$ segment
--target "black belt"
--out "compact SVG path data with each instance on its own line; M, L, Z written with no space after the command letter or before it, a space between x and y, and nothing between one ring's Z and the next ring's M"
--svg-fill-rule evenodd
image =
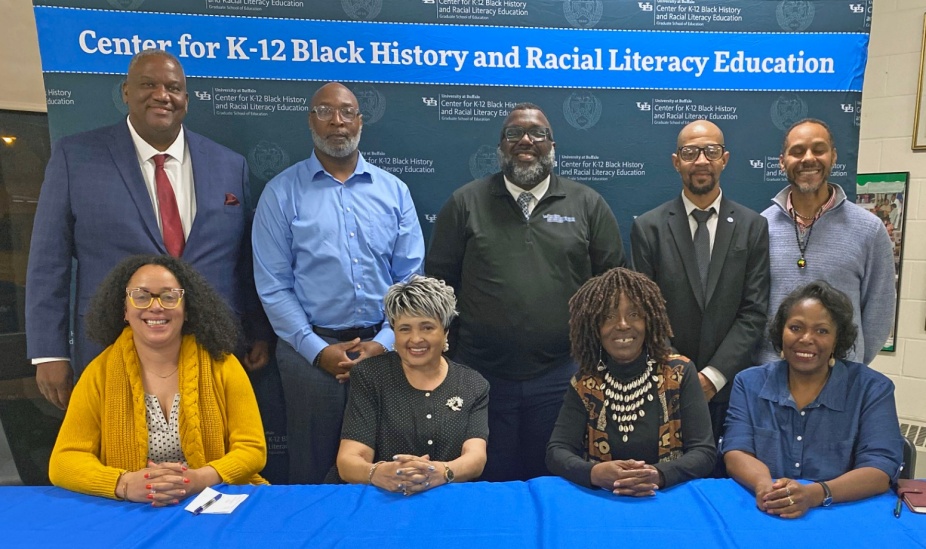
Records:
M336 330L315 326L311 327L315 334L323 337L335 339L340 342L351 341L356 338L364 340L373 338L381 329L383 323L379 323L373 326L352 328L341 330Z

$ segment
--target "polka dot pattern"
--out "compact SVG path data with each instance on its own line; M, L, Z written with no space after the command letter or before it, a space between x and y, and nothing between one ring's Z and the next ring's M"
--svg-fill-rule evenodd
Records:
M145 394L146 412L146 418L148 430L148 459L156 463L169 462L180 462L187 465L181 446L179 431L179 417L180 393L174 395L169 420L165 419L157 396L152 394Z
M449 461L461 456L463 442L471 438L488 438L487 410L489 385L481 375L467 367L448 360L448 373L443 382L436 388L430 391L416 389L409 384L397 353L391 352L362 361L351 372L351 387L342 430L342 439L356 440L373 448L375 452L374 461L391 459L394 454L428 455L434 461Z

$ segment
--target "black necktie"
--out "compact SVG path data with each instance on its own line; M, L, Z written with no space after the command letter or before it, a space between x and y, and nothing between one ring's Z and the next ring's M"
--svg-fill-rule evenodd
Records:
M698 265L699 274L701 279L702 292L706 292L708 273L711 256L709 229L706 224L708 220L714 213L714 207L707 211L695 209L690 213L698 223L694 236L693 243Z

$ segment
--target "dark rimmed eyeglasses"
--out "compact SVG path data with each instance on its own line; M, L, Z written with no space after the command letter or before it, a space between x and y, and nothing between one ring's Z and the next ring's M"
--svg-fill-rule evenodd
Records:
M680 159L686 162L692 162L698 159L702 152L709 161L715 161L720 159L723 155L725 151L725 146L720 144L711 144L703 147L693 146L684 146L677 149L677 154Z
M508 127L503 129L503 137L509 142L517 142L521 140L525 134L528 135L531 142L539 142L547 140L551 137L551 132L550 128L537 126L529 128L525 128L516 126Z
M155 294L141 288L126 288L126 294L133 307L140 309L147 309L151 306L156 298L163 309L173 309L178 307L185 293L185 289L174 288L164 291L159 294Z

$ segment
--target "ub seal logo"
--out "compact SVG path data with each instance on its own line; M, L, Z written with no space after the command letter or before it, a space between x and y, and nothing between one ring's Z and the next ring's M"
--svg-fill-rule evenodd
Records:
M123 100L122 85L125 79L121 79L117 81L112 89L112 93L111 93L113 102L117 110L123 115L128 115L128 107Z
M376 123L383 115L385 110L385 96L373 87L368 85L358 85L352 90L358 101L364 124L369 125Z
M342 7L347 15L354 19L363 20L372 20L380 13L382 6L382 0L341 0Z
M568 22L575 27L584 28L593 27L599 22L603 12L602 2L599 0L564 0L563 7L564 14Z
M248 163L252 174L256 177L263 180L268 181L289 165L289 155L282 147L275 143L266 140L262 140L248 153Z
M815 8L813 2L798 0L785 0L779 3L776 12L777 20L780 27L784 30L793 32L806 30L813 21L815 13Z
M478 179L494 173L498 168L498 158L496 148L488 145L482 145L470 158L469 164L471 174L474 179Z
M117 9L129 10L133 10L139 7L143 4L145 0L107 0L109 4L113 7Z
M770 113L771 119L775 126L781 131L785 131L792 125L798 121L806 118L808 109L805 101L797 95L792 94L779 96L772 104Z
M563 108L564 116L567 122L576 129L585 130L589 129L597 123L600 117L602 109L601 101L594 95L588 92L574 92L568 96L564 102Z

